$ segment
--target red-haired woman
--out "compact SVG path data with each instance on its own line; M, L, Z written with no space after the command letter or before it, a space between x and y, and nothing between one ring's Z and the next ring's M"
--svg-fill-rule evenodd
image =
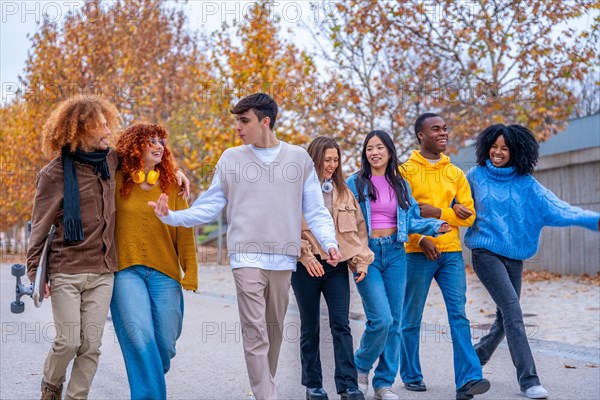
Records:
M134 124L121 134L116 148L121 161L120 169L117 173L116 200L117 217L116 232L119 272L116 273L111 308L113 321L125 362L132 399L167 398L164 374L170 370L170 360L176 355L175 344L181 332L184 306L182 289L197 290L197 266L193 230L189 228L167 226L155 217L151 208L147 207L147 202L158 198L162 192L169 194L169 206L173 211L188 208L187 202L177 195L176 166L173 156L167 145L167 131L158 125Z

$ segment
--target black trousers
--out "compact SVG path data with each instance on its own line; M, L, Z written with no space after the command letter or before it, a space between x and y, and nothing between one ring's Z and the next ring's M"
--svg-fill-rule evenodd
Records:
M322 387L322 374L319 349L320 341L320 301L322 292L327 304L334 350L335 366L335 381L337 393L341 393L348 389L357 389L357 373L354 362L353 343L349 322L349 311L350 295L348 266L346 262L340 262L335 268L317 258L324 268L325 274L321 277L311 277L302 263L298 263L296 272L292 274L291 282L300 312L301 320L301 337L300 341L302 372L302 384L309 388Z
M474 347L482 365L487 363L498 346L506 336L512 361L517 371L517 377L522 391L541 384L537 374L536 367L528 341L520 303L520 296L522 281L523 261L506 258L484 249L472 249L472 259L474 270L480 280L487 290L497 306L496 318L488 334L483 337Z

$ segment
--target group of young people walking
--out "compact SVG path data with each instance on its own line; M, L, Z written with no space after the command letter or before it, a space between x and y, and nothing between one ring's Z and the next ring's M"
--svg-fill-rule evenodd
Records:
M305 149L278 140L273 130L279 108L270 96L259 93L243 98L231 111L236 117L236 130L244 145L223 152L210 187L188 209L184 196L189 183L177 168L167 143L167 132L158 125L136 124L121 132L114 151L108 146L108 138L118 127L118 111L106 100L77 97L60 104L44 128L44 150L61 154L37 174L27 275L33 279L45 237L52 223L58 227L50 252L49 285L57 336L45 361L41 399L60 400L69 362L75 360L65 396L69 399L86 399L97 367L102 336L88 337L90 323L102 330L110 308L125 363L132 399L166 399L166 377L182 327L184 307L182 289L196 290L198 276L192 227L213 221L225 206L228 225L227 246L236 287L246 366L253 396L258 399L277 399L276 375L290 285L296 298L301 318L300 346L302 379L307 399L328 399L323 386L319 347L321 293L327 304L334 349L336 390L342 399L364 399L371 385L375 399L392 400L399 398L393 389L398 372L407 391L427 391L419 360L420 324L431 281L436 279L446 303L453 345L456 399L471 399L491 388L481 370L506 335L521 391L529 398L545 398L548 394L540 383L528 343L519 302L523 261L536 253L542 226L578 225L598 231L600 214L568 205L539 184L531 175L538 159L538 146L532 133L522 126L492 125L477 138L477 165L466 176L445 154L449 134L443 118L431 112L418 117L414 127L419 146L401 166L392 138L384 131L370 131L363 141L360 170L344 180L341 149L334 139L320 135ZM458 227L466 227L465 244L472 249L474 270L498 306L496 319L489 333L473 347L466 312L466 281ZM367 319L359 347L354 351L349 321L350 273L358 289Z

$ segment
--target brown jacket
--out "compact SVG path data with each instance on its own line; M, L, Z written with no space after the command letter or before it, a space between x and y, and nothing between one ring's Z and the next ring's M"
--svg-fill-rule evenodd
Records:
M75 274L82 273L111 273L118 270L116 249L114 244L115 232L115 178L118 161L117 154L111 150L107 157L110 179L105 181L95 172L93 166L75 162L80 195L81 220L83 224L84 241L65 243L64 236L62 213L64 190L63 166L59 156L41 169L36 178L36 189L32 214L32 229L27 254L27 275L31 281L35 280L35 275L47 234L52 224L56 222L57 228L51 245L48 274L57 273Z
M368 235L365 221L358 203L350 190L344 186L345 195L341 197L336 186L334 185L332 206L334 223L336 230L336 236L341 254L341 261L347 261L351 270L355 272L368 272L368 266L374 261L374 253L369 249L368 242ZM328 255L322 248L309 228L303 217L302 221L301 254L299 261L306 265L318 255L323 260L327 259Z

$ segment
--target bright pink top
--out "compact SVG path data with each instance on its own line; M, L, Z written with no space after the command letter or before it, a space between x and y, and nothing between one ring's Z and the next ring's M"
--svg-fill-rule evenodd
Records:
M370 200L371 222L371 229L380 229L397 228L397 209L398 205L396 196L393 189L384 176L372 176L371 181L377 190L377 200L375 201Z

